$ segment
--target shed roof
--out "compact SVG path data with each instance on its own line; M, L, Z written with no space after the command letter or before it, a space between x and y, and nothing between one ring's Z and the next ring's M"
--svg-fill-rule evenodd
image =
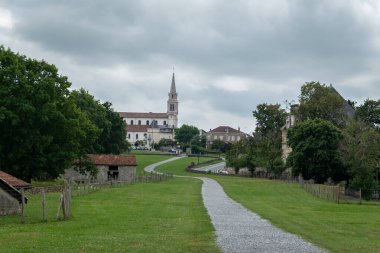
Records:
M0 179L4 180L7 183L13 187L18 188L28 188L33 186L31 184L26 182L11 175L5 172L0 170Z
M92 154L88 155L92 162L96 165L109 165L128 166L136 166L137 164L136 157L133 155L127 155L129 156L123 155L99 155Z

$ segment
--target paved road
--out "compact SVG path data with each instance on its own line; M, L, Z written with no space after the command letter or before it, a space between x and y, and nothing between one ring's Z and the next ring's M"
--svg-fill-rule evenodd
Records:
M196 168L193 170L202 171L208 171L215 172L215 173L220 171L224 169L226 165L226 163L224 162L220 162L222 163L219 163L207 166L200 168Z
M202 177L194 177L203 181L202 190L203 201L216 231L218 246L226 253L251 253L255 252L260 253L322 253L323 251L310 243L305 241L296 235L285 232L275 227L268 222L244 207L227 196L221 186L213 179ZM155 167L164 163L172 161L182 157L177 157L145 167L145 171L153 172Z

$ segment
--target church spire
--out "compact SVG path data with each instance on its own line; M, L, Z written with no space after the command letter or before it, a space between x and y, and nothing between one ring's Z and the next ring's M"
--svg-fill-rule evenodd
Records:
M171 86L170 93L174 93L172 94L176 93L175 77L175 75L173 71Z

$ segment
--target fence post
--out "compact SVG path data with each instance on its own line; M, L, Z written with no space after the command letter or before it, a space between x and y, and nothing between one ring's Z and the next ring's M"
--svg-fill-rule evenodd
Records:
M359 192L360 204L362 204L362 189L360 188Z
M58 221L60 218L60 214L63 203L63 195L61 192L60 197L60 199L58 207L57 215L56 217Z
M25 223L24 211L25 207L25 193L23 188L21 188L21 199L22 197L21 202L21 222L22 224Z
M45 188L42 188L41 195L42 193L42 210L43 222L46 222L47 221L46 216L46 199Z
M337 186L338 191L337 198L337 202L339 205L340 201L340 185Z

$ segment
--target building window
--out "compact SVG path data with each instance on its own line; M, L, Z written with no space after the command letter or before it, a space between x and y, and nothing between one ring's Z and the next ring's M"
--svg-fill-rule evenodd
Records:
M166 125L166 121L163 121L163 125Z
M138 125L141 125L141 120L138 120Z
M132 119L130 122L130 125L133 125L134 123Z
M128 134L128 139L130 139L130 134Z
M214 140L218 140L216 139L218 138L215 134L214 139Z
M223 136L219 136L219 139L223 141Z
M149 125L149 120L147 120L146 123L146 125Z
M170 111L174 111L174 104L170 104Z
M237 141L241 140L240 139L240 136L237 136Z
M235 141L235 136L233 136L231 137L232 141Z
M108 180L118 180L119 176L119 173L118 166L113 166L113 165L111 166L110 164L109 169L109 170L107 174L108 174Z
M136 140L138 140L138 134L136 134Z

